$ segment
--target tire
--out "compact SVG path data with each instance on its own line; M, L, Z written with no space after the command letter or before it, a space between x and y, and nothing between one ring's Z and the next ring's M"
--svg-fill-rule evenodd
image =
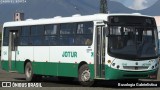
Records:
M34 76L32 66L30 62L27 62L26 66L25 64L25 73L26 81L34 81L33 78L34 80Z
M82 65L79 69L78 79L79 83L83 86L92 86L94 84L94 80L92 79L91 79L90 75L91 77L90 70L87 64Z

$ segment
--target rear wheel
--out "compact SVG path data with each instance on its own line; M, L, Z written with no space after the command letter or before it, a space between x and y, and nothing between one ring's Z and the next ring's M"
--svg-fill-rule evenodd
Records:
M31 63L30 62L26 62L28 63L25 65L25 76L27 81L33 81L34 77L34 76Z
M91 80L91 75L90 70L87 64L82 65L79 69L79 72L78 79L81 85L84 86L92 86L94 84L94 80L92 78Z

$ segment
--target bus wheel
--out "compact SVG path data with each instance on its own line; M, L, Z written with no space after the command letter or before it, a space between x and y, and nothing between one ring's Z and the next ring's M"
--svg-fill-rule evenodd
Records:
M78 80L82 86L92 86L94 84L94 80L91 79L91 76L89 68L87 64L82 65L79 69L79 71Z
M26 66L25 67L25 76L27 81L33 81L33 75L34 77L33 73L32 66L30 62L27 62Z

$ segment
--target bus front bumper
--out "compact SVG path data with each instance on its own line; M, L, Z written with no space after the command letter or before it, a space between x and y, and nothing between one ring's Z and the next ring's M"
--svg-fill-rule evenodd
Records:
M105 78L106 80L110 80L125 79L157 79L157 77L158 69L156 69L148 71L127 71L115 69L110 67L106 66Z

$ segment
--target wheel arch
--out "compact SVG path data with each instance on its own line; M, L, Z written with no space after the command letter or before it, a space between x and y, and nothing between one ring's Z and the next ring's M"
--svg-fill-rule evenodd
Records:
M24 63L24 73L25 71L25 67L28 62L32 63L31 62L29 59L26 59Z
M88 63L84 61L81 61L78 66L78 71L79 69L82 65L87 64L88 66Z

